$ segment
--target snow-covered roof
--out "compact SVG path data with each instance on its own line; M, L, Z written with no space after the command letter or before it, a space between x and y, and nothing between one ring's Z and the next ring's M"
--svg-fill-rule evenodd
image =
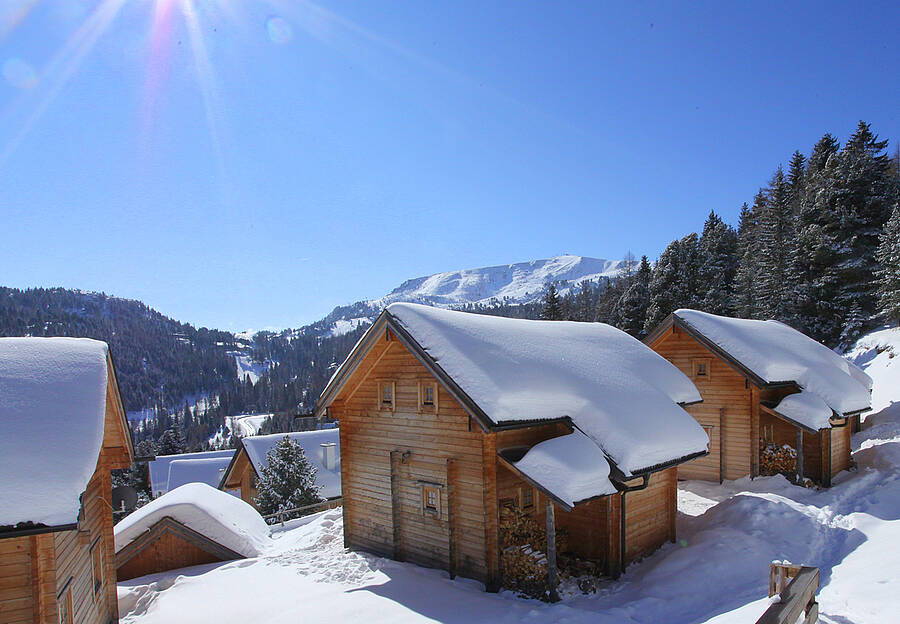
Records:
M0 526L28 522L55 526L76 523L80 508L80 497L95 472L103 440L106 408L108 345L88 338L55 338L0 338L0 424L3 430L0 441Z
M827 347L783 323L772 320L765 321L724 317L694 310L679 309L674 313L679 319L707 339L766 383L794 382L803 389L818 396L832 409L840 414L868 409L870 404L871 379L859 368Z
M123 519L114 527L116 553L149 530L161 519L169 517L194 530L215 542L247 557L257 556L269 546L270 541L268 525L254 508L240 499L202 483L189 483L171 491L145 505Z
M218 457L195 459L179 459L169 462L169 473L167 481L167 489L172 490L185 484L196 482L204 483L217 488L225 470L232 459L227 457Z
M264 466L268 465L267 453L280 441L286 436L303 447L306 456L317 469L316 484L322 487L319 493L323 498L331 498L341 496L340 447L339 429L322 430L274 434L242 438L241 442L253 467L257 474L261 474ZM321 446L324 443L336 443L338 459L335 467L331 470L326 469Z
M784 397L773 410L779 414L797 423L804 425L813 430L817 430L831 427L829 420L835 413L819 396L808 391L801 392Z
M446 310L416 304L394 303L386 310L494 424L522 421L537 421L567 417L611 458L626 475L708 450L707 434L679 404L700 401L702 397L687 376L644 344L616 328L600 323L521 320Z
M536 484L570 507L574 507L576 503L600 496L612 494L618 491L609 479L610 471L609 462L598 446L588 437L577 430L570 434L543 441L532 447L514 466Z
M149 469L150 484L153 496L158 496L167 492L170 488L168 484L169 474L169 470L171 462L179 460L191 460L215 458L223 458L230 460L234 453L234 449L225 449L225 450L178 454L172 455L159 455L152 461L148 463Z

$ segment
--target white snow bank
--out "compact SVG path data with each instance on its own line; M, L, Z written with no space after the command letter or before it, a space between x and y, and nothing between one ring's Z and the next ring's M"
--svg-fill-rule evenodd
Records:
M724 317L694 310L679 309L674 314L766 382L796 382L801 388L817 395L836 412L844 413L867 409L870 405L871 378L859 368L827 347L783 323L772 320L765 321Z
M802 391L784 398L773 410L787 418L815 430L831 427L829 420L835 412L817 395L807 391Z
M234 453L234 449L225 449L225 450L178 454L174 455L159 455L152 461L148 463L151 489L153 497L156 497L166 493L170 489L168 485L169 469L171 462L178 460L189 459L226 458L230 460Z
M612 494L618 491L609 479L610 467L605 455L594 442L577 430L570 434L546 440L535 445L514 465L525 475L571 507L579 502L599 496Z
M240 499L202 483L189 483L169 492L127 516L115 526L115 547L117 552L133 541L163 518L170 517L214 541L238 553L248 557L257 556L270 545L269 529L264 520L254 508Z
M893 385L896 379L897 372L900 368L900 358L896 357L900 354L900 328L890 328L873 332L860 338L854 346L844 356L859 367L864 367L867 376L873 379L874 383L872 391L872 411L879 411L890 405L894 401L900 401L900 397L895 391Z
M321 487L319 494L326 499L341 496L340 445L339 429L324 430L286 433L281 433L243 438L241 442L251 463L258 475L262 474L262 468L268 465L267 453L280 441L286 436L303 447L306 457L317 469L316 484ZM328 470L325 466L321 443L335 443L337 447L337 462L333 469Z
M386 310L396 319L493 422L532 421L570 417L626 474L707 450L707 433L677 404L698 401L702 398L690 380L669 362L626 333L605 324L513 319L446 310L415 304L392 303Z
M217 488L226 469L231 461L229 457L220 458L184 459L173 460L169 464L169 473L167 482L169 491L188 483L200 482Z
M80 497L95 472L104 435L107 383L107 344L99 341L79 338L0 338L0 457L0 526L30 521L51 526L76 523L80 508Z

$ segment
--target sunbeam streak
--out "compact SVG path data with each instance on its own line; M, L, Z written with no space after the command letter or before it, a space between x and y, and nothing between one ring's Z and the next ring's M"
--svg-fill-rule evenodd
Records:
M127 0L103 0L85 22L77 30L63 48L53 57L43 73L49 80L50 85L15 135L0 153L0 167L2 167L45 112L56 97L76 72L87 55L93 48L99 38L106 30Z

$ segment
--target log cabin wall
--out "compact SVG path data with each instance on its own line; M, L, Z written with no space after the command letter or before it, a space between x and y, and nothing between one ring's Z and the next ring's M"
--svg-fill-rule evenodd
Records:
M831 474L833 476L840 472L849 468L851 463L851 444L852 420L847 426L834 428L831 429Z
M678 468L674 467L651 475L646 489L626 493L625 509L626 537L625 541L626 565L652 553L667 541L675 542L675 528L677 505L677 480Z
M11 624L57 623L55 565L53 541L53 534L0 539L0 622Z
M648 346L671 362L692 380L703 398L703 403L684 407L707 432L710 438L709 454L681 465L678 474L681 479L698 479L717 482L723 479L735 479L755 473L754 467L758 459L757 436L752 434L757 427L757 411L752 408L758 404L753 395L754 388L744 376L680 328L673 327ZM706 375L698 375L698 364L706 364Z
M238 449L233 464L229 470L222 488L227 491L232 490L240 490L240 499L258 509L255 500L258 493L257 487L257 479L255 471L250 462L246 452L242 449Z
M429 371L400 342L382 335L329 406L330 415L340 420L341 458L345 543L349 547L447 570L491 584L488 576L496 576L496 556L490 553L487 524L496 525L496 493L494 485L486 483L485 456L495 463L492 441L442 387L437 388L436 408L424 410L420 404L420 382L435 382ZM423 509L423 486L437 487L440 501L438 513ZM378 385L381 381L394 383L393 406L382 405ZM490 513L492 495L495 514Z
M161 535L139 553L120 566L117 572L117 580L127 580L153 573L183 568L196 565L219 562L225 560L198 547L170 532Z

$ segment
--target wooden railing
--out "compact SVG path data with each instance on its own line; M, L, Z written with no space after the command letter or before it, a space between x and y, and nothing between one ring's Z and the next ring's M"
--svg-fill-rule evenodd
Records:
M780 602L771 605L756 624L796 624L801 617L804 624L815 624L818 620L818 604L815 599L815 595L819 587L819 568L787 564L772 564L770 569L769 596L780 594Z
M293 519L321 511L338 507L342 505L342 497L328 500L313 504L291 509L283 510L277 513L263 516L263 518L269 524L274 524L269 520L273 520L283 526L286 520L286 515L291 517L287 519Z

